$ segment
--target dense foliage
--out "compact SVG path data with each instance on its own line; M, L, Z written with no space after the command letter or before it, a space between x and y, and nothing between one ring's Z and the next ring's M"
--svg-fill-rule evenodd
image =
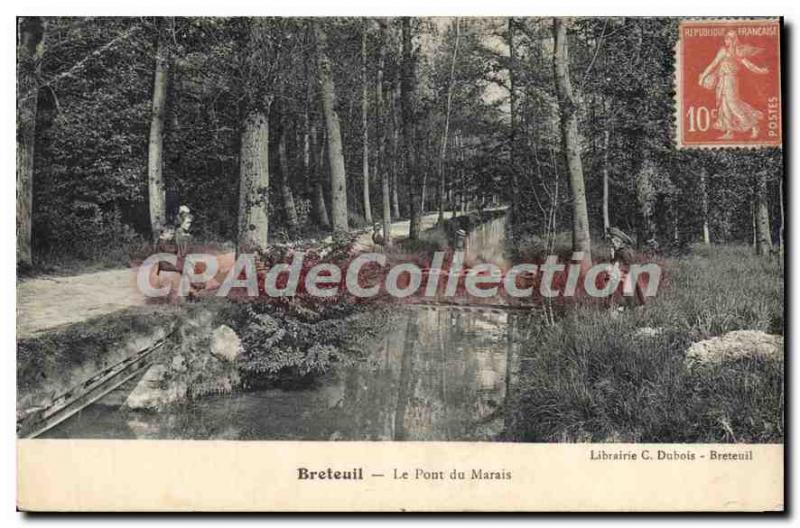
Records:
M237 235L240 135L246 105L270 92L270 238L284 239L298 235L290 231L278 163L278 130L285 135L290 190L302 234L312 234L325 227L313 214L315 178L322 179L324 199L330 201L329 171L312 32L304 19L263 19L255 41L247 18L47 18L46 47L41 67L35 150L33 244L38 258L108 259L109 250L151 238L147 197L147 145L156 50L159 40L169 48L170 72L164 141L164 178L168 205L188 204L195 216L195 233L203 240L235 241ZM381 210L380 171L390 171L401 217L410 214L410 181L422 184L422 206L429 211L439 207L439 178L445 177L444 209L480 208L492 199L518 205L515 226L519 236L551 236L570 228L571 194L561 151L552 59L553 35L550 19L412 19L415 89L413 110L415 175L409 175L397 139L401 118L399 100L402 55L399 19L388 19L385 36L375 21L359 19L325 19L324 24L336 90L337 110L341 121L351 227L363 224L362 165L361 66L365 59L368 102L368 141L373 217ZM579 125L591 229L602 234L603 172L608 173L610 222L637 236L678 244L702 239L704 219L708 221L712 241L753 241L755 179L765 176L773 242L777 243L780 221L779 184L783 172L781 151L679 151L674 148L673 59L677 23L675 19L612 18L573 20L568 27L572 82L579 104ZM382 63L383 101L376 101L375 82ZM375 120L377 104L382 104L383 128ZM700 171L707 171L702 189Z

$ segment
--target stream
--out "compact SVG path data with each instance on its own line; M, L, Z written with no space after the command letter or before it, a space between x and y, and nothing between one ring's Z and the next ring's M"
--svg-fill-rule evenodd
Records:
M195 439L261 440L503 440L506 429L506 403L513 389L519 366L519 319L526 316L500 310L490 311L440 307L407 307L399 311L383 337L364 359L349 365L339 365L307 387L295 389L270 389L209 396L157 412L133 411L122 407L128 392L119 389L42 435L47 438ZM502 264L505 241L505 217L499 217L478 227L468 236L468 259Z

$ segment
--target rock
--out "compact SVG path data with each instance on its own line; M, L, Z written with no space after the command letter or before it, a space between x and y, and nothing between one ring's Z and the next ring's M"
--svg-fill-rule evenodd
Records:
M233 329L226 325L221 325L216 328L212 334L211 345L211 353L216 357L226 361L234 361L242 354L243 350L240 339Z
M187 369L185 357L179 354L174 356L171 363L171 369L176 372L185 372Z
M187 393L187 388L185 384L178 381L171 383L167 376L167 366L158 364L151 366L127 398L125 404L129 409L156 409L164 405L184 399Z
M686 355L686 362L692 364L713 364L745 357L760 357L783 361L783 336L767 334L761 331L747 330L740 330L727 333L721 336L694 343L688 349Z
M642 327L636 329L634 335L638 337L656 337L664 333L664 328Z

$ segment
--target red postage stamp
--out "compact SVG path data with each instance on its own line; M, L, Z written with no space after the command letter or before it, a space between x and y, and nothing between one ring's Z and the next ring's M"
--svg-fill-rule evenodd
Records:
M681 22L676 57L677 148L774 147L782 145L781 123L780 50L781 27L778 19L732 19L728 20L694 20Z

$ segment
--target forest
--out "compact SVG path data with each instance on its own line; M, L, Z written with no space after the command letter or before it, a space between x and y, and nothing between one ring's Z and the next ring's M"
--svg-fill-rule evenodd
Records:
M473 439L528 441L780 442L783 438L784 230L784 162L781 148L677 149L675 56L679 18L471 18L19 17L17 21L17 163L18 381L26 406L54 390L48 384L78 382L61 370L89 371L80 361L97 361L126 334L173 317L190 320L191 338L171 349L185 393L203 395L286 381L286 372L306 380L369 354L385 354L390 383L370 371L349 371L343 402L322 410L312 438ZM548 302L521 315L409 315L321 304L311 309L299 302L276 306L190 303L177 313L114 294L129 287L129 267L189 210L192 244L230 254L342 241L381 231L379 244L408 256L452 244L439 234L452 218L478 219L471 226L509 262L540 262L549 254L566 261L574 251L597 263L615 258L609 233L621 232L637 259L655 259L665 272L658 297L636 303ZM233 365L196 351L206 349L212 333L242 340L243 360ZM481 416L480 432L459 435L434 420L440 408L446 416ZM213 436L214 428L204 422L173 433L177 438L198 435ZM305 422L255 437L277 438L310 427ZM446 377L463 375L461 392L445 394ZM327 430L332 411L353 430ZM364 424L378 428L391 422L390 432L363 433ZM224 384L208 381L215 367L224 371ZM709 341L727 348L709 361ZM231 420L223 401L219 412L209 420ZM384 348L365 352L383 332ZM434 416L431 430L418 415ZM490 370L485 357L499 358Z
M653 238L663 247L694 243L752 243L762 255L782 244L782 159L780 149L679 151L674 146L673 61L676 19L578 19L555 26L551 19L454 19L31 18L19 20L17 198L18 262L25 266L126 259L130 245L150 240L186 204L193 212L195 238L264 248L270 239L282 241L400 219L411 219L410 238L419 237L417 217L424 211L467 211L496 200L512 207L514 236L546 242L571 229L584 250L613 224L643 242Z

